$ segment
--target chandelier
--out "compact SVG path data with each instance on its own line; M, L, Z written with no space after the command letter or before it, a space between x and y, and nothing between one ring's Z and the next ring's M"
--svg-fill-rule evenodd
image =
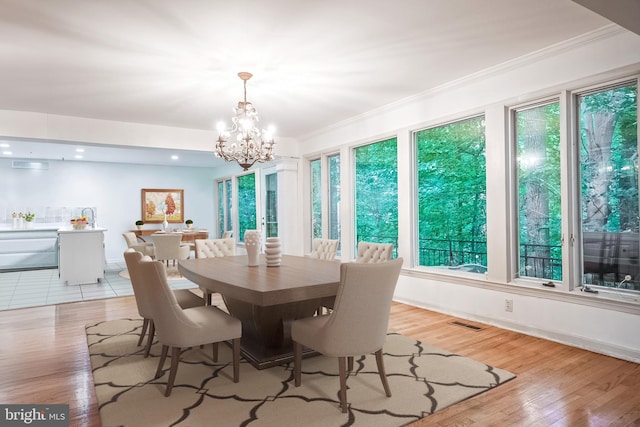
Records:
M252 103L247 101L246 90L247 81L253 76L248 72L241 72L237 74L244 83L244 100L239 102L233 110L235 115L232 119L232 128L227 128L224 122L218 123L217 128L219 134L216 146L215 155L228 162L235 161L246 171L256 162L266 162L273 159L273 147L275 143L273 133L275 128L271 127L267 130L259 130L258 125L259 119L255 108Z

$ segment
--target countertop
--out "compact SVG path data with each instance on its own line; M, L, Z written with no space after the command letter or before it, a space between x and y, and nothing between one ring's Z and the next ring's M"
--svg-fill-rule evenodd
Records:
M108 230L105 228L100 227L92 228L88 227L83 229L75 229L69 226L67 227L62 227L57 229L58 233L85 233L100 232L104 232Z

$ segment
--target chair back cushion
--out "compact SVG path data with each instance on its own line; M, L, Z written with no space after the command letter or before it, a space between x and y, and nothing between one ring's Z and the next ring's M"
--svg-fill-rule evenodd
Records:
M358 242L358 252L356 260L357 263L374 263L385 262L391 259L393 248L393 244L385 244L366 242Z
M342 263L341 268L341 282L336 298L334 309L327 322L319 333L319 338L324 342L317 350L329 356L339 356L358 355L372 353L382 348L386 338L391 303L403 261L402 257L388 262L374 263Z
M336 255L339 241L337 240L328 239L314 238L312 242L312 251L309 257L325 260L333 260Z
M167 260L186 259L189 254L189 250L186 246L186 257L185 254L185 249L181 249L182 234L176 233L167 233L165 234L153 234L152 238L155 246L155 254L157 260Z
M137 237L135 233L131 232L126 232L122 234L125 240L128 247L130 248L135 245L137 244Z
M143 254L130 248L124 252L124 257L129 274L139 315L150 320L151 316L151 311L149 307L149 302L142 297L141 282L140 275L138 267L139 263L143 258Z
M195 240L195 250L196 258L208 258L230 256L236 255L236 243L234 238L227 238L225 239L199 239Z

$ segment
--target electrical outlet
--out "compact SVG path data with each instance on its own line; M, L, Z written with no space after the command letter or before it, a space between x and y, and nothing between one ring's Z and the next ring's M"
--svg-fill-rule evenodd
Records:
M513 312L513 300L511 299L505 299L505 311L508 312Z

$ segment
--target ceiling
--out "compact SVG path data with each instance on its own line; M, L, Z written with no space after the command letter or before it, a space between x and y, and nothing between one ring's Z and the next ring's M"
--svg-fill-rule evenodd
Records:
M397 0L248 0L226 1L200 0L121 0L99 1L73 0L0 0L0 109L36 112L214 131L217 121L230 119L232 107L242 98L242 81L236 76L240 70L254 73L247 87L247 97L258 109L263 125L276 124L277 135L298 139L329 126L454 80L608 25L612 22L571 0ZM28 145L26 141L14 142L10 150L23 149L34 158L52 144ZM202 161L201 153L183 153L187 157ZM61 157L62 145L54 145L55 158ZM172 151L159 150L166 158Z

